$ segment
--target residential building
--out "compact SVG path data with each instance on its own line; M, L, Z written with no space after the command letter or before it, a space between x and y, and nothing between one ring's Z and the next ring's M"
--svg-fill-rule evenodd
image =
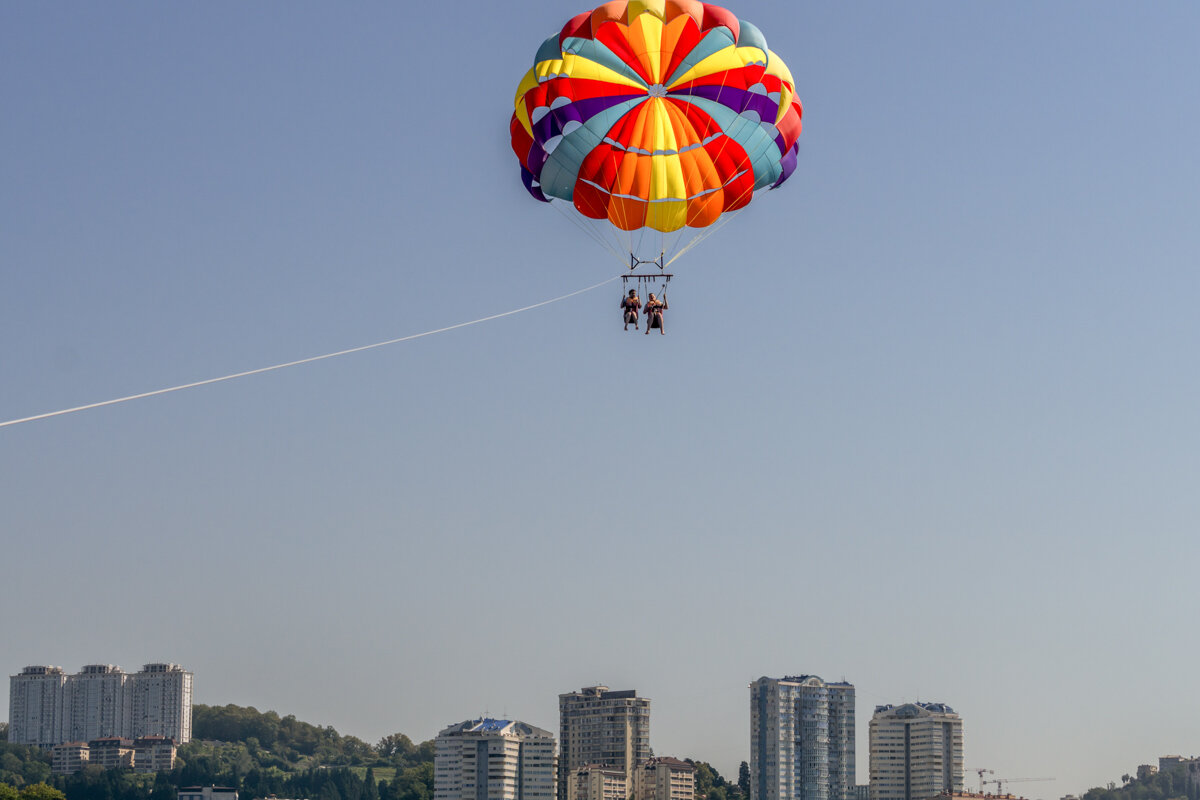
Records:
M176 743L170 737L156 736L139 737L133 741L134 752L133 767L135 772L143 773L158 772L166 772L173 769L177 751Z
M781 678L763 677L751 684L751 725L750 800L854 800L855 774L855 691L853 685L845 682L827 683L817 676L801 675Z
M19 675L10 676L9 741L15 744L32 745L44 748L50 748L67 740L63 733L63 691L67 678L62 668L55 666L26 666Z
M479 718L450 726L440 732L435 743L435 800L554 800L556 785L556 755L553 733L518 721Z
M77 741L55 745L52 749L52 772L56 774L73 774L81 771L89 762L89 748L87 743Z
M59 774L73 774L92 764L108 769L119 768L129 768L142 773L167 772L173 769L178 749L172 739L154 735L131 741L117 737L103 737L87 742L74 741L57 745L52 748L52 772Z
M623 771L615 768L607 768L596 764L569 771L568 775L567 800L628 800L630 795L628 782Z
M181 787L177 793L177 800L238 800L238 794L235 789L228 787L207 786L203 787L197 786L193 787Z
M30 666L10 678L9 740L15 743L50 748L65 742L91 741L113 737L130 739L152 736L169 738L180 744L190 741L192 724L192 673L175 664L151 663L135 674L128 674L115 665L88 664L78 674L68 675L59 667Z
M636 767L633 789L633 800L694 800L695 790L695 768L692 763L669 757L654 757Z
M962 719L946 704L917 702L898 705L878 705L869 726L870 800L928 800L944 793L960 793L964 792L963 765L963 738Z
M113 665L86 665L78 674L69 676L64 686L64 736L71 740L84 741L128 734L128 712L125 688L128 676L118 667Z
M127 734L134 738L157 735L173 739L180 744L185 744L191 740L192 720L192 686L193 674L179 665L166 663L151 663L145 665L141 671L132 676L126 690L130 695L130 716Z
M105 769L132 769L134 765L134 751L133 742L129 739L118 737L103 737L88 742L89 754L89 764L99 766Z
M1185 784L1188 791L1192 791L1193 787L1200 786L1200 758L1186 758L1176 755L1160 757L1159 762L1159 772L1176 772L1184 776Z
M632 785L634 768L651 757L649 734L650 700L637 696L636 690L611 690L605 686L583 687L580 691L559 695L560 719L560 743L558 799L567 800L568 774L573 770L593 765L619 770L624 776L628 787Z

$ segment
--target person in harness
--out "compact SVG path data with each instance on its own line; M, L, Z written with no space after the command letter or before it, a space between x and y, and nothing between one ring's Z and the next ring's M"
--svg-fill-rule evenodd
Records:
M638 327L639 317L639 310L641 307L641 302L635 289L630 289L627 296L623 298L619 306L623 310L624 330L628 330L628 326L631 322L637 331Z
M668 307L665 298L661 301L657 299L654 293L650 293L647 301L645 305L645 309L647 321L647 328L645 332L648 336L652 328L656 328L660 330L660 334L665 335L665 330L663 313Z

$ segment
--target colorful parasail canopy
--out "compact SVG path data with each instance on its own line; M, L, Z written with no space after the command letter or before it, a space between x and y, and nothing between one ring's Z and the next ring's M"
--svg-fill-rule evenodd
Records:
M567 200L585 217L608 221L624 232L647 228L662 232L710 226L724 213L746 206L756 189L778 187L795 170L802 110L789 69L768 47L762 32L723 8L696 0L617 0L576 16L538 48L534 66L519 83L510 127L513 149L521 163L524 185L537 200Z

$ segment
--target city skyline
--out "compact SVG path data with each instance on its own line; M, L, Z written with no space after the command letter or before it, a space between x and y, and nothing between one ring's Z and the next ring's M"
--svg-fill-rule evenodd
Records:
M761 676L812 675L855 684L858 782L866 782L866 732L874 705L944 701L966 720L966 766L1058 780L1026 785L1037 799L1082 793L1165 753L1195 751L1200 642L1181 633L1200 600L1192 566L1200 557L1200 410L1199 229L1199 5L1191 0L811 3L741 0L724 3L785 62L804 112L794 171L673 264L665 336L622 331L620 264L524 185L510 127L517 90L543 42L593 3L495 3L127 2L116 4L0 3L0 422L422 334L390 346L0 429L0 674L32 664L140 664L164 658L196 672L195 703L270 708L375 741L399 730L420 741L485 710L557 731L557 693L601 683L652 697L655 752L704 759L730 777L750 754L748 684ZM1110 702L1133 675L1138 702Z
M812 745L817 739L815 725L823 731L844 731L824 738L823 748L828 747L830 770L824 777L830 780L828 797L834 797L837 773L850 778L844 789L844 798L860 798L856 790L871 787L880 793L870 795L870 800L924 800L930 782L944 781L952 793L972 793L966 772L986 770L993 777L997 771L983 767L965 767L961 717L945 703L915 701L874 706L867 729L869 733L863 742L858 742L853 721L846 730L846 722L853 717L855 686L845 681L826 682L817 676L805 674L774 679L764 677L750 684L750 728L748 765L754 765L756 742L771 725L779 726L778 712L773 723L754 721L762 718L762 709L774 703L781 709L792 706L795 720L807 715L808 724L788 735L779 730L785 739L792 735L796 738L796 762L807 761L810 767L814 756ZM126 673L113 664L89 664L69 676L60 666L29 665L10 677L10 687L16 687L23 679L58 678L60 693L68 700L50 704L66 721L64 725L77 724L78 711L70 713L71 706L80 704L68 684L70 678L82 683L98 677L118 675L125 678L170 676L185 676L186 695L190 697L192 673L175 664L160 662L147 664L137 673ZM516 719L496 718L485 713L461 723L451 724L431 738L445 754L444 736L456 740L461 736L489 739L538 742L552 745L551 767L556 785L563 786L558 777L563 765L560 740L548 731ZM599 684L559 695L560 731L568 726L562 717L563 710L568 709L576 716L590 706L602 707L613 702L638 702L647 719L650 698L639 696L636 690L609 690L605 685ZM932 756L923 749L909 755L907 734L896 738L892 728L902 729L912 725L927 727L929 722L949 730L936 742L944 742L946 757L934 756L938 766L931 772L926 762ZM913 766L913 788L897 790L894 769L883 762L898 759L905 764L911 756L922 766ZM153 740L163 736L157 730L147 733L143 725L143 733L100 736L101 741L115 745L119 740L125 747L133 738L140 747L143 740L154 746ZM620 775L620 784L633 790L637 783L626 779L625 767L610 765L602 759L586 765L600 772ZM1200 772L1200 759L1161 754L1154 759L1160 765L1186 763L1191 773ZM869 756L866 781L856 780L852 766L855 760L854 751L864 746ZM79 753L45 745L46 749L55 751L55 764L79 762ZM764 795L769 800L803 800L814 795L797 792L788 796L777 791ZM654 763L672 764L676 757L655 754L640 762L639 768ZM848 772L842 756L835 755L849 736L851 748ZM1028 779L1003 776L986 781L1004 786L1010 781L1022 782ZM67 737L61 743L87 746L87 737ZM746 800L755 800L755 768L751 767L751 794ZM736 780L736 771L722 771L729 780ZM681 754L686 758L705 761L709 759L689 754ZM147 758L159 759L158 752L147 750ZM536 788L530 800L544 800ZM923 732L919 738L928 745L929 735ZM772 688L776 696L771 702L766 699ZM711 763L717 767L723 759L715 757ZM500 800L521 800L507 794ZM575 769L567 769L566 773L572 780ZM460 765L458 787L463 787ZM342 735L358 735L353 731L345 730ZM933 777L933 772L942 775L944 765L945 777ZM1140 777L1145 767L1140 766L1136 769ZM15 695L10 691L10 710ZM1052 791L1038 796L1053 797ZM1037 779L1045 783L1056 778ZM608 703L598 702L610 695ZM190 705L185 718L190 721ZM170 751L173 757L175 746L172 742ZM392 732L409 734L402 729ZM110 766L119 766L113 759ZM797 775L804 774L798 767Z
M945 703L918 701L874 706L863 745L869 754L866 782L856 779L855 686L847 681L826 682L816 675L801 674L775 679L763 677L750 684L750 728L748 765L751 778L750 800L854 800L858 789L872 788L871 800L923 800L936 794L934 783L955 794L972 791L966 780L961 717ZM451 740L457 753L461 737L516 742L519 751L527 741L551 744L550 768L560 792L570 795L577 771L601 773L598 786L609 787L608 772L632 792L637 785L633 773L653 763L670 765L676 757L655 754L650 741L618 742L617 729L648 734L650 699L632 690L613 690L599 684L559 695L559 729L570 733L562 738L516 719L494 718L485 713L443 729L433 738L445 760ZM53 679L60 697L40 702L52 714L45 723L57 731L60 743L86 746L88 739L116 742L162 738L160 727L140 725L137 735L128 721L137 679L173 678L179 697L191 697L192 673L174 663L147 663L139 673L127 673L113 664L88 664L72 675L57 666L33 665L10 677L10 719L17 692ZM109 691L96 698L89 682L115 678L128 679L130 699L123 717L117 714L112 724L125 724L128 731L98 736L77 736L82 705L95 717ZM762 742L776 742L767 757L794 764L795 774L778 787L762 788ZM944 742L945 754L919 749L910 754L908 733L897 737L895 730L931 727L948 729L933 744ZM588 747L572 759L582 766L568 767L562 752L563 740L588 740ZM55 762L79 762L79 753L43 743L43 748L55 750ZM467 785L461 763L456 772L458 790L442 787L447 799ZM901 775L909 775L909 758L913 759L911 787L906 778L897 785L896 760L902 765ZM616 752L642 754L632 759L639 769L624 766ZM186 741L190 739L190 709L173 717L188 720ZM633 720L614 727L614 712ZM931 746L927 730L913 740ZM1180 756L1158 756L1159 763L1180 761ZM1012 777L988 780L1003 785ZM499 800L522 800L507 794ZM688 759L708 760L685 753Z

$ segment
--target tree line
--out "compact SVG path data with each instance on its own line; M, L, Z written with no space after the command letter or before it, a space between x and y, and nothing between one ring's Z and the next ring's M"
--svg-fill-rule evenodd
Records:
M203 785L230 786L247 800L272 796L316 800L433 800L433 741L417 744L400 732L385 737L373 746L354 736L342 736L331 726L314 725L272 711L260 712L252 707L194 705L193 710L193 740L179 748L173 771L145 775L125 770L107 770L93 764L72 775L51 774L51 752L7 742L7 724L0 726L0 800L175 800L180 787Z
M1168 769L1139 779L1126 774L1122 776L1122 784L1118 787L1114 782L1103 788L1093 788L1084 794L1083 800L1200 800L1200 784L1188 780L1187 774L1181 769Z

